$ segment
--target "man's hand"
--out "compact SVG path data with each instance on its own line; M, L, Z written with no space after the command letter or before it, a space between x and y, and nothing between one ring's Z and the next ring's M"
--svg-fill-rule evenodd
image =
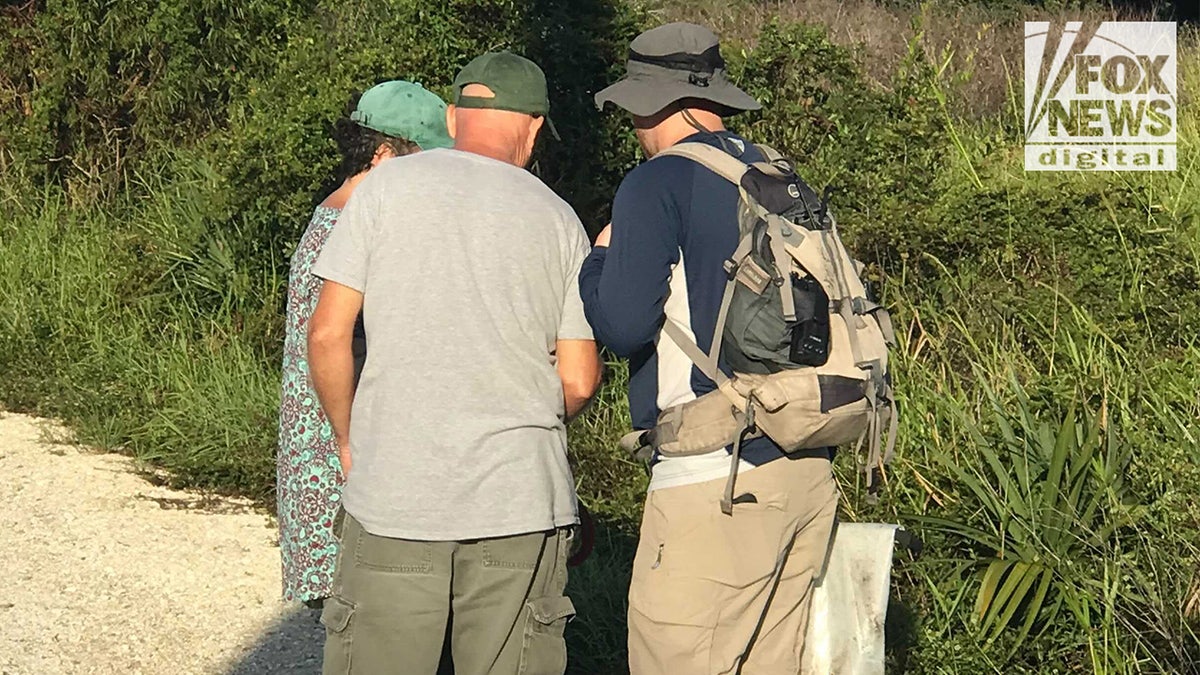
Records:
M611 239L611 232L612 226L611 223L600 232L595 241L594 246L597 247L608 247Z
M315 310L310 322L308 341L310 374L320 402L338 440L339 454L344 476L350 471L350 453L349 434L352 403L354 394L354 365L352 345L354 325L363 302L362 293L349 287L330 281L325 281Z

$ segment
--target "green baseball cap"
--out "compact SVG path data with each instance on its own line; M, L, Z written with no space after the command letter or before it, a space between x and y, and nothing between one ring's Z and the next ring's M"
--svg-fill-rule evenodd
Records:
M465 66L454 80L455 96L455 105L461 108L488 109L503 110L544 117L554 138L561 140L549 116L550 109L546 79L542 70L532 61L510 52L488 52L477 57ZM462 91L464 87L471 84L479 84L487 87L494 93L494 97L463 96Z
M364 92L350 116L351 120L364 127L395 137L411 140L423 150L453 147L453 141L446 128L446 104L442 99L425 89L419 84L402 80L393 80L376 85Z

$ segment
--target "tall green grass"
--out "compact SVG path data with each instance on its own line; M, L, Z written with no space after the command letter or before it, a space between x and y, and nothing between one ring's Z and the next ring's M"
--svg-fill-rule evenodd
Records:
M273 477L273 432L278 402L278 312L282 301L280 280L270 269L253 271L228 262L217 243L211 250L196 244L210 239L195 201L205 194L199 171L170 184L152 186L147 199L115 205L67 207L58 193L4 195L5 220L0 233L0 396L8 407L64 417L77 431L80 442L122 450L162 470L176 483L242 492L262 498L271 496Z
M1199 672L1200 550L1200 241L1200 48L1187 36L1181 64L1180 170L1171 174L1026 174L1021 167L1019 125L1007 117L959 118L954 104L969 73L967 55L910 46L885 87L866 83L851 53L830 43L821 29L784 23L769 26L731 60L739 77L772 108L739 122L743 131L791 152L814 183L839 182L838 213L892 309L900 338L895 358L902 422L896 463L887 472L886 500L875 505L862 498L853 459L844 455L836 467L844 488L843 518L902 522L926 541L923 556L897 560L889 625L889 672L934 673L1086 672L1115 673ZM70 201L59 189L32 186L13 171L0 184L0 396L6 407L64 417L84 442L131 453L179 484L234 491L271 501L285 253L241 230L227 185L198 150L170 154L160 171L127 180L134 187L105 202ZM615 442L628 426L623 365L616 364L598 401L569 431L579 493L598 521L597 551L570 581L580 616L569 628L572 671L591 675L624 672L625 595L646 478L645 468L620 453Z

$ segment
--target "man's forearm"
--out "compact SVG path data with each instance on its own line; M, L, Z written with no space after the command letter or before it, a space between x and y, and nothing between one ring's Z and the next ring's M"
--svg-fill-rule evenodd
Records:
M338 443L344 470L349 471L348 459L345 455L348 450L351 413L354 391L354 365L352 349L352 336L348 333L344 339L325 337L318 335L311 336L309 346L309 361L312 380L323 410L332 427Z
M557 341L556 346L557 370L563 389L566 418L570 420L581 412L598 390L602 378L603 364L599 357L597 346L593 339L567 339Z

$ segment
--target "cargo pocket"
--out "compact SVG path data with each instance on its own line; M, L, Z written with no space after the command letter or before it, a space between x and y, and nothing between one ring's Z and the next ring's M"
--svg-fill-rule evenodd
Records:
M534 570L549 536L546 532L538 532L529 534L480 540L480 546L484 567L517 570Z
M347 537L357 537L354 547L355 561L358 566L375 571L408 574L428 574L432 573L433 547L432 542L407 540L371 535L356 522L353 529L347 529Z
M354 612L354 606L341 598L334 596L326 599L320 620L326 631L326 640L324 650L324 675L332 673L340 675L349 675L351 666L352 634L351 622Z
M564 629L567 622L576 615L575 609L570 599L564 595L531 600L526 603L528 613L519 671L522 675L562 675L565 671L567 663L566 646L564 638Z

